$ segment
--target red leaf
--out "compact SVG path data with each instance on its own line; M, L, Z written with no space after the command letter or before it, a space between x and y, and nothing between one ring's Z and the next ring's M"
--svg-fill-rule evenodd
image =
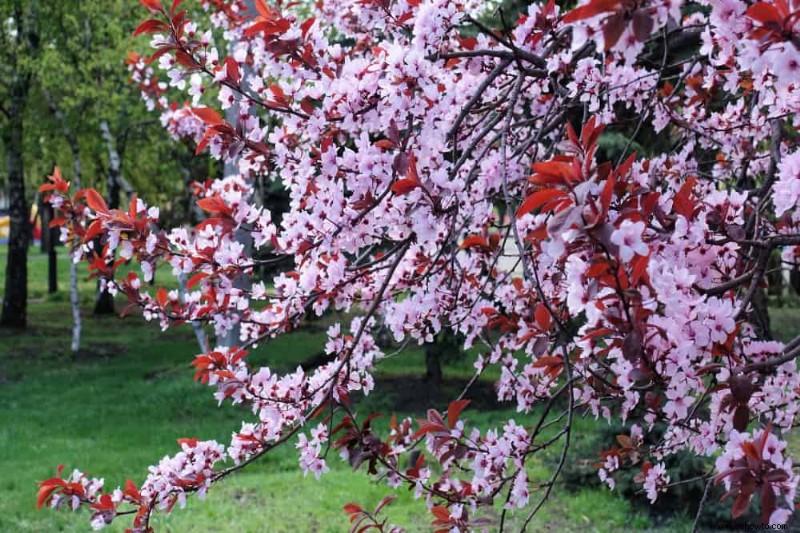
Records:
M125 484L125 488L122 494L128 497L132 500L136 502L140 501L140 494L136 485L131 479L127 479Z
M178 49L176 51L176 58L179 64L189 69L194 69L198 67L199 63L188 53L182 50Z
M311 17L307 19L301 24L301 34L305 37L308 31L314 23L316 19L313 17Z
M53 190L57 190L61 192L67 192L69 187L69 183L63 180L60 168L56 166L51 176L48 176L48 180L52 183L43 185L39 188L39 192L44 192Z
M96 237L103 233L103 228L101 219L95 219L89 226L83 238L84 243L88 242L92 240Z
M563 365L563 359L558 356L543 356L536 360L533 364L533 368L559 367Z
M572 161L554 160L553 161L534 163L532 168L536 174L531 177L529 181L533 183L545 185L559 185L569 183L576 181L578 177L575 166Z
M734 429L738 431L745 431L749 422L750 415L749 408L745 405L739 405L736 409L734 413L733 422Z
M633 29L636 39L640 42L645 42L650 36L653 30L654 22L650 15L644 10L635 10L633 14Z
M778 11L772 4L764 2L753 4L745 13L746 16L759 22L765 25L769 24L782 25L783 20Z
M37 496L37 509L40 509L51 497L53 493L65 485L65 481L60 478L54 477L39 483L39 490Z
M463 49L468 50L474 50L479 41L474 37L467 37L463 38L456 35L456 38Z
M412 153L408 153L408 168L406 174L406 178L416 181L418 183L420 182L417 168L416 163L416 156Z
M448 405L447 418L448 424L451 429L454 428L462 411L470 404L470 400L465 400L456 400L452 402Z
M310 115L314 114L315 108L313 100L308 97L304 97L300 104L301 109L307 114Z
M393 149L396 147L396 143L388 139L383 139L374 143L374 145L380 148L387 150Z
M412 435L412 439L416 439L429 433L447 433L447 428L437 411L436 415L439 417L440 421L432 422L428 420L418 419L419 429Z
M633 285L636 285L645 273L649 260L649 255L645 256L638 256L634 259L633 263L633 267L631 275L631 281Z
M142 34L153 34L163 32L165 33L169 31L169 26L165 22L158 20L154 19L150 19L141 23L136 29L133 34L134 38Z
M269 88L272 93L274 97L276 102L282 106L288 107L289 102L286 95L282 89L279 85L272 83Z
M106 214L110 212L104 199L98 192L93 189L86 189L84 192L87 204L91 209L98 213Z
M596 278L604 275L608 273L611 268L611 264L605 259L599 259L591 265L585 274L586 278Z
M555 198L560 198L568 195L565 191L558 189L544 189L546 190L541 190L527 197L522 203L517 211L515 216L518 218L542 206Z
M152 55L147 57L145 62L148 66L156 61L162 56L170 51L176 49L175 45L170 45L166 44L159 47ZM180 58L180 54L178 54L178 58Z
M487 250L491 249L487 241L483 236L479 235L470 235L464 240L460 246L460 249L467 249L473 247L478 247Z
M398 497L395 495L391 495L384 497L381 501L377 506L373 512L373 515L377 515L383 508L392 502Z
M52 219L49 225L50 228L58 227L66 225L67 221L68 220L64 217L57 217L53 219Z
M391 189L392 192L397 195L400 196L404 195L421 186L420 185L419 181L408 178L399 180L392 184Z
M753 494L748 494L740 493L734 503L732 511L732 518L736 519L737 518L746 512Z
M203 137L196 147L195 155L199 155L205 148L208 144L211 138L215 136L217 133L210 129L205 132Z
M229 216L232 212L230 207L218 196L213 196L204 198L197 201L197 205L202 209L212 214L217 214L225 216Z
M762 456L764 448L771 433L772 426L770 421L762 432L761 439L759 443L759 456Z
M593 0L586 5L578 7L567 13L562 20L565 23L571 23L593 17L603 13L615 11L619 5L619 0Z
M552 318L550 312L547 308L547 306L540 302L536 307L534 313L537 324L542 331L547 331L550 327Z
M99 511L114 511L116 508L110 494L102 494L96 502L90 506L93 509Z
M351 503L348 503L343 506L343 510L348 514L352 514L363 513L364 511L362 507L355 503L349 502Z
M776 507L775 494L772 486L769 482L765 482L761 488L761 495L760 499L762 511L762 524L768 524L771 514L775 511Z
M216 125L223 124L224 122L220 115L214 110L210 108L206 107L195 107L191 109L193 113L206 123L212 125Z
M209 275L208 274L204 272L200 272L191 277L187 283L187 289L191 289L201 280L207 277Z
M692 192L693 188L696 183L694 176L690 176L675 195L673 202L673 211L684 216L687 220L691 220L693 218L695 205L692 196Z
M450 520L450 513L446 507L437 505L431 508L431 514L439 520L448 524Z
M265 0L256 0L255 5L257 11L259 15L265 19L271 19L273 16L271 8L267 4Z
M227 57L225 61L226 72L229 79L235 83L238 83L240 79L240 72L238 64L233 57Z
M595 146L600 136L605 129L605 125L595 126L596 122L596 117L592 116L581 129L581 143L585 151L587 152Z
M157 301L161 307L165 306L168 300L168 295L166 290L162 287L157 292Z
M445 521L449 521L450 517L450 513L446 507L437 505L431 509L431 513L437 518Z
M140 0L140 3L149 10L154 13L158 13L163 11L161 5L160 0Z
M592 339L612 333L612 330L604 327L605 328L600 328L596 329L584 336L581 340L581 342Z
M617 43L623 32L627 26L627 22L628 22L623 14L614 14L608 18L604 27L603 26L604 48L607 51L614 47Z
M615 183L615 175L613 172L607 179L602 192L600 196L600 201L602 209L602 218L604 219L608 212L612 198L613 190Z

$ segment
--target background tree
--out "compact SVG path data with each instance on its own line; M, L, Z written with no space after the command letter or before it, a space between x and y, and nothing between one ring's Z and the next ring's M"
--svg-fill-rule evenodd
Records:
M181 205L174 199L183 196L189 187L179 178L177 156L187 149L170 142L168 135L141 101L139 88L131 80L125 58L134 45L132 34L136 24L127 14L139 3L134 0L115 0L107 2L29 2L8 0L0 3L2 20L2 78L0 82L0 97L11 225L2 317L0 323L20 327L25 325L27 290L27 250L30 238L29 224L31 192L51 170L50 161L71 161L64 174L79 188L88 184L105 192L109 204L119 206L122 202L121 191L130 196L134 190L158 198L165 207ZM79 344L80 307L77 291L77 266L72 266L70 294L75 326L72 347L75 352ZM113 299L106 291L98 291L95 308L99 312L113 312ZM181 220L182 207L174 210L176 223Z
M6 155L7 185L10 222L10 228L2 312L0 322L1 326L25 327L27 320L27 253L30 239L29 204L25 189L25 168L24 153L25 116L35 74L35 66L41 47L41 19L47 16L46 9L42 10L38 0L3 0L0 4L0 110L2 117L3 143Z

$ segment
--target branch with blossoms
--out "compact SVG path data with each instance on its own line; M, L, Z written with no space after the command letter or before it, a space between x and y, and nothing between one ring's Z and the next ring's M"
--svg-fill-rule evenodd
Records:
M201 0L207 14L196 16L180 2L141 1L150 13L136 33L151 35L152 55L128 57L132 78L170 132L235 170L197 187L197 204L208 217L195 227L160 228L158 210L135 198L127 210L111 210L92 189L73 193L57 171L43 190L60 213L63 238L107 286L164 328L188 322L208 324L219 339L238 329L238 346L217 346L194 358L197 380L214 387L217 400L250 406L256 419L243 423L227 448L213 441L181 440L181 452L155 466L139 490L133 484L109 493L79 472L41 482L39 504L90 506L98 528L124 512L134 514L134 531L148 531L152 511L168 510L296 436L300 467L319 476L327 472L327 451L337 449L346 461L395 487L405 484L428 503L434 529L466 531L491 524L507 530L513 510L524 529L546 502L569 455L576 413L624 421L627 431L599 453L598 476L613 489L619 469L637 469L637 480L652 503L677 483L664 460L677 452L717 456L715 476L738 517L757 496L765 523L785 522L791 515L798 478L783 451L800 406L799 343L771 341L764 293L769 262L779 253L785 265L800 264L800 152L797 145L798 68L794 8L780 3L583 2L566 13L553 2L532 4L517 20L492 22L487 6L467 0L336 0L305 6L258 0L250 13L242 1ZM464 391L443 413L431 408L423 419L392 419L388 436L373 429L374 415L356 416L351 395L380 393L373 376L385 355L372 338L378 328L388 329L399 344L431 342L444 329L460 335L466 348L481 347L471 384L495 366L497 400L533 417L527 426L512 418L482 431L461 418L470 390ZM280 375L247 364L247 352L295 329L308 311L321 315L333 309L349 317L327 330L327 365ZM161 289L151 295L135 273L118 273L125 262L138 263L146 283L160 264L189 279L185 296ZM289 211L278 221L252 194L256 176L278 180L290 196ZM552 476L536 480L525 465L530 456L561 446ZM244 289L234 280L254 276L256 265L289 262L288 270ZM387 523L355 503L344 509L360 527L384 528ZM659 424L667 429L658 439L647 439ZM236 236L249 235L252 251ZM404 453L415 458L402 469Z

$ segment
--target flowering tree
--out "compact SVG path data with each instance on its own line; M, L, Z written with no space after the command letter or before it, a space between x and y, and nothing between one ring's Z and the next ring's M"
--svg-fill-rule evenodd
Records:
M623 420L629 429L603 454L599 476L613 488L615 471L634 467L651 502L673 482L662 460L680 450L718 458L706 481L724 485L736 517L758 498L765 523L789 520L798 480L784 442L800 407L800 337L786 344L770 340L763 288L771 255L793 264L800 252L800 152L797 148L800 78L798 6L779 0L748 4L737 0L588 1L565 13L552 2L532 5L515 21L485 2L469 0L333 0L311 4L258 1L253 13L239 0L202 0L205 15L197 19L179 4L140 0L151 15L136 32L152 35L153 55L129 58L134 78L173 136L194 138L198 148L239 171L197 187L197 203L209 217L192 229L159 227L159 211L136 198L127 210L110 209L93 189L72 194L57 170L45 188L61 214L62 235L104 283L165 328L187 322L207 322L220 339L237 327L240 341L196 356L196 379L211 386L218 401L250 406L255 417L234 430L230 443L181 439L179 452L151 467L145 481L110 491L78 471L41 482L38 505L91 507L96 528L123 514L134 514L132 531L149 531L152 512L172 509L289 440L295 440L302 470L324 475L328 448L394 486L407 485L427 501L438 531L460 531L482 526L492 504L501 512L493 527L507 527L506 509L521 508L525 525L546 501L568 454L576 413ZM470 427L460 416L468 401L456 397L444 414L431 409L424 420L393 420L388 436L377 433L350 405L353 394L375 394L373 372L384 355L372 337L378 327L388 327L397 341L428 342L442 329L463 335L466 347L481 346L475 374L498 367L497 399L536 416L529 427L510 420L487 430ZM327 330L329 363L308 372L279 373L247 365L247 351L293 329L309 310L321 315L330 308L347 312L351 319ZM263 177L279 179L289 191L292 206L280 221L258 203L254 190ZM144 288L161 262L190 279L186 294ZM530 480L525 462L536 453L556 445L562 450L550 480ZM257 266L291 258L294 269L246 288L235 281ZM352 504L345 508L358 527L390 530L379 515ZM115 271L126 260L140 263L144 279ZM646 439L658 422L667 424L663 437ZM405 469L400 456L415 451L419 459Z

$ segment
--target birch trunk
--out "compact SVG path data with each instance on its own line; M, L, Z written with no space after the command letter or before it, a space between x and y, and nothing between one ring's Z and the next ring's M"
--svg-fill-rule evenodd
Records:
M72 183L77 190L82 189L82 162L78 140L61 109L57 106L49 91L45 90L44 94L50 110L61 125L63 133L71 150L73 161L73 168ZM78 266L70 254L69 261L70 265L69 296L73 321L71 351L74 355L79 352L82 327L82 323L78 285ZM73 242L67 244L71 250L73 245L77 246L79 242Z
M218 337L218 344L230 347L236 346L240 344L240 324L237 317L236 322L230 330L224 335ZM246 256L251 256L253 249L253 244L252 235L247 230L239 229L234 233L234 240L244 246L244 252ZM252 286L252 280L250 275L242 273L236 277L233 284L235 288L249 291ZM238 104L230 107L226 114L228 121L235 124L238 117L239 109ZM239 174L239 170L236 166L226 163L224 168L225 176L229 176ZM245 0L245 5L250 13L256 12L254 0ZM253 198L243 198L243 201L249 201ZM242 176L246 180L252 180L252 178ZM252 191L252 187L246 189Z
M78 265L70 254L70 299L73 321L71 348L72 354L77 354L80 349L80 343L82 328L82 321L78 288ZM76 138L73 147L73 179L76 189L81 190L82 166Z
M114 209L119 208L120 202L120 192L119 179L121 163L108 122L103 119L100 123L101 135L106 144L109 158L109 165L107 175L107 201L109 208ZM94 314L114 314L114 300L112 295L98 284L98 288L94 310Z
M207 353L209 350L207 338L199 321L193 320L191 324L194 330L195 335L199 345L200 353ZM187 280L187 276L185 273L181 273L179 277L179 299L181 303L185 303L185 297Z

